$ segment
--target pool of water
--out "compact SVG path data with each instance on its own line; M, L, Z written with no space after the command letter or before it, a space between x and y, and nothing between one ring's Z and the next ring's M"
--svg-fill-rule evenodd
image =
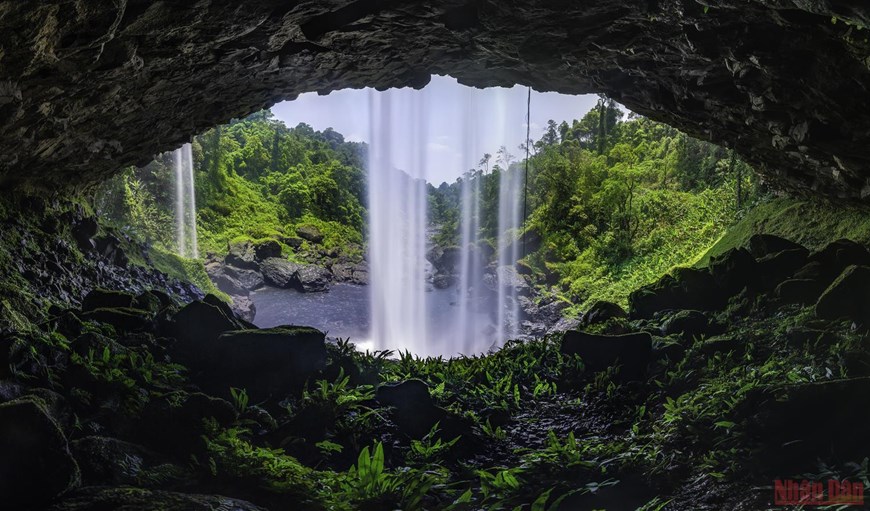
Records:
M327 293L302 293L294 290L266 287L252 293L251 297L256 307L255 324L261 328L292 324L310 326L326 332L329 338L349 338L361 349L384 349L404 350L404 346L377 346L370 338L371 314L369 287L348 284L334 284ZM461 354L471 354L456 338L455 329L459 313L457 288L453 287L446 289L431 289L426 293L427 325L427 349L418 355L449 356ZM472 311L478 330L474 335L491 343L495 341L495 310L491 300Z

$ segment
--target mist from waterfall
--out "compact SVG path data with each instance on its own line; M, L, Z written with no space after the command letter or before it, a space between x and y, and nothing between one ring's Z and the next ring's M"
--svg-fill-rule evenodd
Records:
M474 169L484 151L477 142L480 129L497 129L504 140L509 129L521 130L523 126L507 127L505 97L497 96L497 119L479 119L478 112L481 90L467 88L455 106L432 104L425 90L393 89L383 92L369 92L370 123L369 170L369 252L371 307L371 340L374 348L408 351L416 355L451 356L481 354L519 335L519 308L514 280L517 276L514 266L520 255L515 238L520 226L523 174L516 168L510 169L510 161L502 162L499 179L498 234L496 254L482 238L481 199L483 170ZM438 116L452 115L463 136L462 161L467 171L460 182L459 246L454 248L457 255L450 315L445 317L432 317L427 301L435 299L431 283L433 268L428 259L430 227L427 215L427 122L431 108L438 108Z
M173 163L175 194L175 209L176 247L178 255L189 258L198 258L198 245L196 223L196 210L193 161L191 144L187 143L173 152Z

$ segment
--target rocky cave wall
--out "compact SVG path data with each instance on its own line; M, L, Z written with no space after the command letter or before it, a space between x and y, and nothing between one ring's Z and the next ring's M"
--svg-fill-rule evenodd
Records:
M36 2L0 1L0 184L5 190L21 185L51 187L90 184L127 165L145 163L157 152L172 149L204 129L307 91L325 92L346 87L423 86L432 74L450 74L466 84L481 86L524 84L541 91L608 94L631 109L702 138L729 144L780 186L858 200L870 195L870 96L869 5L863 0L552 0L402 2L391 0L319 1L256 0L248 1L51 0Z

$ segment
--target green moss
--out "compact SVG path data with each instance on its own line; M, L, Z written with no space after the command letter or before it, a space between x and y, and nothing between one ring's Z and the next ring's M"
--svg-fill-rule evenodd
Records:
M209 278L201 260L187 259L155 247L151 249L149 255L151 264L149 265L142 256L133 251L128 252L131 263L147 268L154 268L172 277L182 281L192 283L206 293L214 294L223 300L229 302L229 296L219 290Z
M811 249L818 249L837 239L846 238L870 246L870 210L860 206L844 204L835 204L821 200L780 198L761 203L752 209L738 222L729 228L718 240L700 259L697 264L702 267L709 263L710 258L721 254L732 248L745 246L752 235L762 233L777 235L802 244Z

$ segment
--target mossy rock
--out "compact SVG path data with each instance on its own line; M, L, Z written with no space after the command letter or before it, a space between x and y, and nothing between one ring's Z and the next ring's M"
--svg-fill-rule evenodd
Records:
M47 510L52 511L100 511L112 509L122 509L126 511L210 511L219 510L246 511L267 511L249 502L217 495L207 495L150 490L133 487L89 487L76 492Z
M101 289L94 289L87 294L82 301L82 311L87 312L93 311L97 309L112 308L131 308L136 297L131 293L120 291Z
M83 320L93 321L110 325L118 331L125 332L136 332L150 329L153 325L153 318L152 314L146 311L129 307L119 307L115 308L98 308L83 314Z
M10 509L38 508L48 503L58 496L78 486L80 482L79 469L68 448L66 438L58 425L50 416L40 399L24 397L0 405L0 482L0 501Z

